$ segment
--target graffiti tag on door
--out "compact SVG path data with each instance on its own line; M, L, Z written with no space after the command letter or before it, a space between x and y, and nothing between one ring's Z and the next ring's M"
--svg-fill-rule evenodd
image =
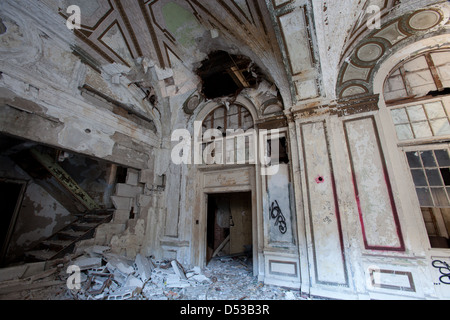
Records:
M279 230L284 235L287 231L287 226L286 219L283 214L281 210L277 201L275 200L272 204L270 210L270 217L271 219L275 219L275 226L278 226Z

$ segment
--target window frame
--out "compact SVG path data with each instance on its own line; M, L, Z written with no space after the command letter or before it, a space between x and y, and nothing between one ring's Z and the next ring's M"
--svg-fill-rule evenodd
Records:
M399 147L410 145L415 145L433 142L436 142L448 140L450 141L450 133L446 135L435 135L430 121L442 119L446 119L444 117L440 118L435 118L431 119L427 113L425 106L426 105L438 102L441 102L448 121L450 126L450 95L446 96L430 99L420 99L413 101L407 103L389 106L387 107L391 121L392 126L393 126L397 143ZM416 138L405 140L400 140L397 130L397 126L402 124L394 122L392 110L405 109L418 105L422 106L425 113L427 119L421 122L427 122L430 129L433 135L429 137ZM415 122L408 122L403 125L410 124L411 131L414 136L414 131L412 125L414 123L418 123L421 121ZM409 116L406 110L407 117L410 120Z

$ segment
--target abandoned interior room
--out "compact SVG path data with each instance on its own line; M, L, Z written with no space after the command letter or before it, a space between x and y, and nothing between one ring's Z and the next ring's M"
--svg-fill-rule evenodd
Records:
M152 0L1 0L0 5L0 196L1 202L0 299L85 299L108 300L137 299L414 299L450 299L450 2L443 0Z

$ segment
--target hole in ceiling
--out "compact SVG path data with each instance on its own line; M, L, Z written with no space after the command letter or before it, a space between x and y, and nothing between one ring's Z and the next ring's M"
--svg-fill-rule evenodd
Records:
M202 92L207 99L211 99L228 96L237 95L242 89L255 87L262 79L261 73L257 66L247 57L239 55L232 55L224 51L215 51L210 53L207 59L203 61L201 67L196 71L202 80L203 85Z

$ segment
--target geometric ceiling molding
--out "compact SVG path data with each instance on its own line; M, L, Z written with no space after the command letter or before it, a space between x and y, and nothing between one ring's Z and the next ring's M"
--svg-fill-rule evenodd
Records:
M317 47L314 26L311 22L311 18L313 10L310 1L300 0L267 0L266 2L272 14L272 22L274 26L289 82L293 103L303 101L319 97L321 95L320 80L320 76L317 71L320 64L317 53Z
M136 38L136 34L131 27L129 14L127 14L121 2L117 0L92 0L88 7L84 2L80 2L81 10L81 29L75 29L74 32L78 39L82 41L81 45L84 50L99 59L101 63L120 63L130 67L133 59L142 56L142 50ZM66 11L59 7L59 13L64 19L68 18Z
M103 44L110 49L110 51L120 59L124 64L133 65L133 58L131 54L130 47L126 39L120 26L116 20L100 37L99 41Z
M336 90L338 98L347 98L353 96L368 94L373 94L373 89L371 83L376 67L399 46L407 40L415 36L425 35L426 32L439 30L444 27L448 19L439 7L433 7L416 11L390 21L382 25L380 29L376 29L370 33L362 40L357 42L356 39L352 42L355 44L352 50L347 52L347 56L343 56Z
M192 42L196 39L176 38L170 30L171 25L176 25L177 19L166 20L164 16L164 9L169 7L177 9L180 14L184 15L181 9L193 16L195 20L207 30L220 30L220 36L229 40L239 39L239 42L244 43L259 51L256 55L260 56L266 52L274 52L274 45L276 39L269 27L271 21L266 7L261 1L243 0L220 0L214 1L192 0L135 0L131 1L111 0L73 0L81 9L82 19L81 29L75 29L74 33L81 42L77 45L101 64L99 65L114 63L124 64L130 66L130 61L144 56L154 61L162 69L172 66L171 57L175 57L179 60L184 62L191 58L182 47L183 41ZM66 20L69 16L66 12L66 8L59 8L59 14ZM180 28L181 32L190 31L186 28Z
M441 14L437 11L433 10L422 10L415 13L409 17L408 22L408 26L413 29L419 31L423 30L427 30L439 24L442 18Z
M183 109L186 114L190 115L194 114L194 113L197 108L204 100L203 96L197 91L196 91L187 99L183 105Z
M374 41L373 41L360 46L356 52L356 54L355 58L359 59L359 61L366 62L373 62L379 59L384 53L385 49L383 45Z

